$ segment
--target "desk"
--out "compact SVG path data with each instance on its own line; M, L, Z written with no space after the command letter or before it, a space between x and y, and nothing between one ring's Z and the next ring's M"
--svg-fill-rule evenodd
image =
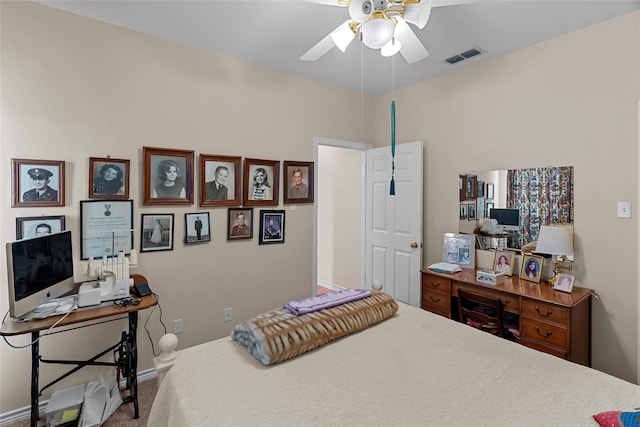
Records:
M481 283L476 280L476 269L463 269L460 273L450 274L438 273L425 268L422 272L422 291L421 308L449 318L457 319L457 310L451 310L457 306L451 300L457 297L458 290L462 289L474 293L494 298L498 297L503 305L503 310L517 315L519 322L519 343L526 346L587 366L591 366L591 290L575 286L572 293L556 292L551 285L522 280L517 277L506 277L503 283L494 286Z
M0 330L0 336L13 336L31 333L31 349L32 366L31 381L31 417L30 426L35 427L39 418L39 398L44 390L77 371L86 366L115 366L121 370L126 381L126 387L129 391L129 396L122 400L126 403L132 402L134 406L134 418L139 418L137 391L137 333L138 311L157 305L157 298L153 294L142 298L140 305L130 305L123 307L119 307L112 304L93 308L85 308L72 312L55 327L57 328L87 322L101 320L126 314L128 318L128 332L123 331L119 342L86 361L60 360L52 360L42 359L39 352L39 344L40 332L49 329L61 316L54 316L40 320L33 320L21 323L9 321L4 324ZM39 390L39 362L45 363L78 365ZM100 362L96 360L113 350L119 355L118 360L111 362ZM134 283L146 282L144 276L133 274ZM84 327L91 326L99 322L95 322L79 326ZM105 320L107 321L119 320L120 318Z

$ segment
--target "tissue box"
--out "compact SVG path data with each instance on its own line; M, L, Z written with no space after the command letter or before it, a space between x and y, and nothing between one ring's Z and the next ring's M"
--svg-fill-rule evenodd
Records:
M481 283L492 285L496 285L504 281L504 273L488 269L480 269L476 271L476 280Z
M51 396L45 410L46 424L48 427L59 426L77 426L80 412L84 399L85 385L83 384L77 386L55 391Z

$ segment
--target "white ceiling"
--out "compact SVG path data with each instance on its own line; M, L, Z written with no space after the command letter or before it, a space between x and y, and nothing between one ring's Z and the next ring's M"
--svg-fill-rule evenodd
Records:
M413 29L430 53L428 58L410 65L399 54L393 58L384 58L378 52L365 47L355 38L344 54L335 48L315 62L300 61L300 56L348 18L348 9L315 3L311 0L206 0L194 1L142 0L134 1L112 0L40 0L42 4L160 37L224 54L291 73L373 95L379 95L493 57L639 9L640 0L632 1L613 0L585 1L542 0L480 1L472 3L434 8L427 26L422 30ZM452 66L442 60L472 48L479 48L487 52Z

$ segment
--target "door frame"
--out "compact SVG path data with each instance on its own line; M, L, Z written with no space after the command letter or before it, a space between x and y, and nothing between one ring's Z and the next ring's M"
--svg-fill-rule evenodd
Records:
M312 295L317 295L318 269L317 263L318 231L318 190L319 182L317 178L318 170L318 147L322 145L355 150L365 152L374 147L370 144L367 144L313 136L313 152L315 168L314 169L314 197L313 222L312 251ZM365 186L366 172L366 159L363 154L361 161L361 189L362 193L361 216L365 214L366 205L365 194L366 190ZM364 287L365 279L365 263L361 261L360 282L360 287ZM364 254L365 244L365 223L363 222L362 228L361 253Z

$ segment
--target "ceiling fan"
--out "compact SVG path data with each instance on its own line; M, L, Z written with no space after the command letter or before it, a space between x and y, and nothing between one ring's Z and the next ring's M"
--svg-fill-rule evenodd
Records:
M432 7L468 3L474 0L455 0L451 1L429 0L306 0L312 3L348 7L350 19L348 19L330 33L299 58L305 61L316 61L336 45L343 53L357 34L362 42L369 48L378 49L383 56L392 56L399 52L410 65L425 58L430 55L409 25L412 24L419 29L424 29L430 17Z

